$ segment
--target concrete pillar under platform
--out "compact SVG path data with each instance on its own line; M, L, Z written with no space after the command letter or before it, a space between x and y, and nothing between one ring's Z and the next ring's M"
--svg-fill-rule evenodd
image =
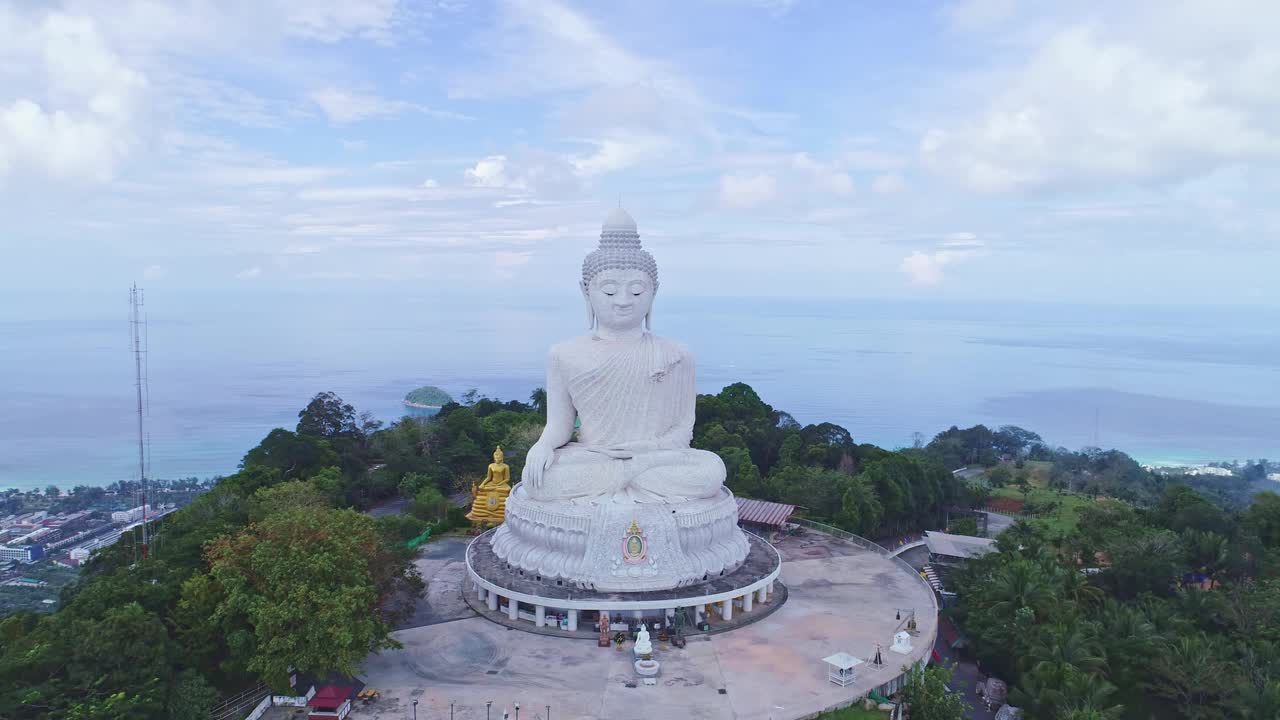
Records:
M728 621L732 620L733 614L733 600L729 599L722 603L721 613L723 621Z
M578 610L574 609L568 609L568 627L569 631L574 632L578 630Z
M477 586L477 595L478 601L483 602L486 600L486 589L478 585Z
M513 621L518 620L519 603L513 598L508 598L508 618Z
M763 586L756 591L756 601L763 604L767 601L767 593L768 595L767 587Z
M545 606L537 605L535 608L535 627L543 627L545 624Z
M744 613L751 612L753 608L754 593L747 593L742 598L742 609Z
M488 609L495 612L498 608L499 597L496 592L488 592L486 600Z

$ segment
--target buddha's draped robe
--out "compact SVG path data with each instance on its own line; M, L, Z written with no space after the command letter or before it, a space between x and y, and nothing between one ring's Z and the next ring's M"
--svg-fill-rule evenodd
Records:
M606 340L588 336L561 344L552 350L549 372L556 373L569 394L580 421L578 440L556 450L553 463L544 474L541 486L529 490L535 499L552 500L607 497L620 502L676 502L715 495L724 482L725 471L721 459L713 453L690 448L696 400L694 357L677 343L645 333L634 340Z

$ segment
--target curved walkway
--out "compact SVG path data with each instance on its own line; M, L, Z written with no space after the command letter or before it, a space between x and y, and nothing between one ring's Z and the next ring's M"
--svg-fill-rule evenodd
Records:
M896 557L909 550L923 546L926 544L926 540L921 539L898 547L890 551L890 557Z

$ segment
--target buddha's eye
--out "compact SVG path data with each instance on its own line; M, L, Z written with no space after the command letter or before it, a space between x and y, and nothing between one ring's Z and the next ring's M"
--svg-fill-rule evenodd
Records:
M630 292L635 296L642 295L646 287L643 282L632 282L629 287Z
M617 291L617 287L616 283L609 282L602 285L600 290L605 294L609 296L613 296Z

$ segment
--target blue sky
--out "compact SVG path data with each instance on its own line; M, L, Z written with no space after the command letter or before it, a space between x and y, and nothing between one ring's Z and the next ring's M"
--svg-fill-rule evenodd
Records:
M68 0L61 2L0 1L0 281L10 288L118 288L135 279L150 287L236 289L414 284L471 290L495 282L514 294L569 288L608 208L621 198L662 267L664 290L681 294L1227 304L1280 305L1280 45L1280 5L1269 0L1059 3L980 0L959 3L784 0L574 2L570 0Z

